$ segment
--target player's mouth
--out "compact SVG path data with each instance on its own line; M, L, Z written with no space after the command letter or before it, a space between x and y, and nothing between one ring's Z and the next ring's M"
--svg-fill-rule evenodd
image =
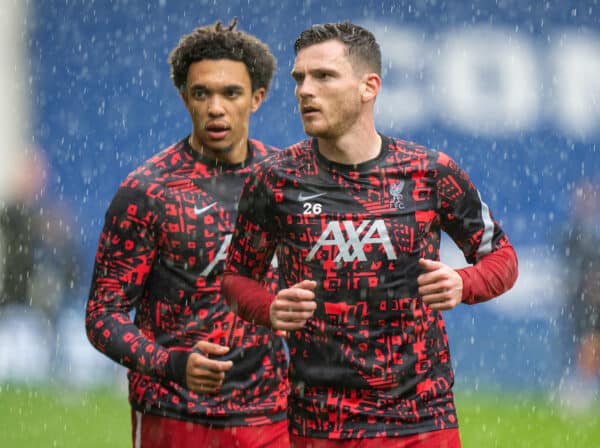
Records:
M214 122L216 123L210 123L206 125L205 129L210 139L215 140L221 140L225 138L230 130L229 126L224 123Z
M314 106L310 105L306 105L301 107L301 112L302 116L308 118L313 117L320 113L320 109Z

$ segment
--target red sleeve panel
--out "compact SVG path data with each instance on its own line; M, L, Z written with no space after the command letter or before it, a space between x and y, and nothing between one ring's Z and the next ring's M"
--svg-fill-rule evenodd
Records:
M516 252L510 243L506 240L505 244L495 251L483 256L472 266L457 270L463 281L463 297L462 301L467 304L475 304L489 300L509 290L514 284L518 275L518 264Z
M229 272L224 273L222 285L222 291L230 307L240 316L247 321L264 326L271 327L270 314L270 305L274 298L273 294L269 293L261 283L257 281L242 275Z

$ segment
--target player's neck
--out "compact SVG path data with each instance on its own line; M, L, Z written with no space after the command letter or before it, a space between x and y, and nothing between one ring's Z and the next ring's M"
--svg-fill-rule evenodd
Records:
M192 149L204 157L226 164L233 165L239 164L245 161L248 155L248 139L247 137L240 140L231 146L224 148L213 148L207 145L204 145L201 141L194 138L194 134L192 134L188 141Z
M356 165L374 159L379 155L381 148L381 137L373 126L367 127L357 127L341 136L337 138L333 139L318 138L319 152L327 159L337 163L348 165Z

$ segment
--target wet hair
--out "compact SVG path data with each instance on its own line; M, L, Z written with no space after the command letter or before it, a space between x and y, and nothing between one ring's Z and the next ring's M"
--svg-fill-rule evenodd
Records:
M236 30L237 18L234 18L230 24L225 26L219 21L212 25L198 27L189 34L182 37L178 44L169 54L168 61L171 66L171 77L177 89L184 90L190 65L203 60L216 60L225 59L244 63L250 76L253 91L263 87L268 91L276 64L275 59L268 46L257 38L245 32Z
M295 55L304 48L331 40L337 40L341 42L346 46L349 58L355 62L365 67L370 71L381 74L381 50L373 34L365 28L347 21L343 22L322 24L316 24L305 30L301 33L295 42L294 47Z

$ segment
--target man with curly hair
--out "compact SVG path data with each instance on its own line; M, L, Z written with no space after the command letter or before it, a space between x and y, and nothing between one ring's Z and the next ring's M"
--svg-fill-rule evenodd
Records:
M86 330L91 343L107 356L128 368L129 398L132 409L133 447L289 447L285 414L287 392L287 352L281 337L266 327L251 324L239 318L229 309L220 292L224 259L237 215L236 204L244 180L257 163L273 153L276 149L248 137L250 115L257 110L265 98L275 67L275 60L268 47L255 37L237 30L235 19L228 27L219 23L198 28L182 38L169 57L173 81L190 115L192 126L191 133L146 161L122 182L107 211L96 255L93 279L86 310Z
M490 299L512 287L517 275L517 258L509 240L465 172L446 154L376 132L373 107L381 85L381 53L372 32L352 23L318 24L304 31L295 42L296 59L292 70L304 131L312 137L279 152L257 167L247 180L239 204L239 216L229 249L223 291L243 318L289 332L291 391L288 400L291 445L295 448L461 447L452 388L454 377L442 313L464 302L472 304ZM458 271L440 261L440 232L448 233L472 265ZM279 257L282 288L273 296L260 285L276 250L284 256Z

